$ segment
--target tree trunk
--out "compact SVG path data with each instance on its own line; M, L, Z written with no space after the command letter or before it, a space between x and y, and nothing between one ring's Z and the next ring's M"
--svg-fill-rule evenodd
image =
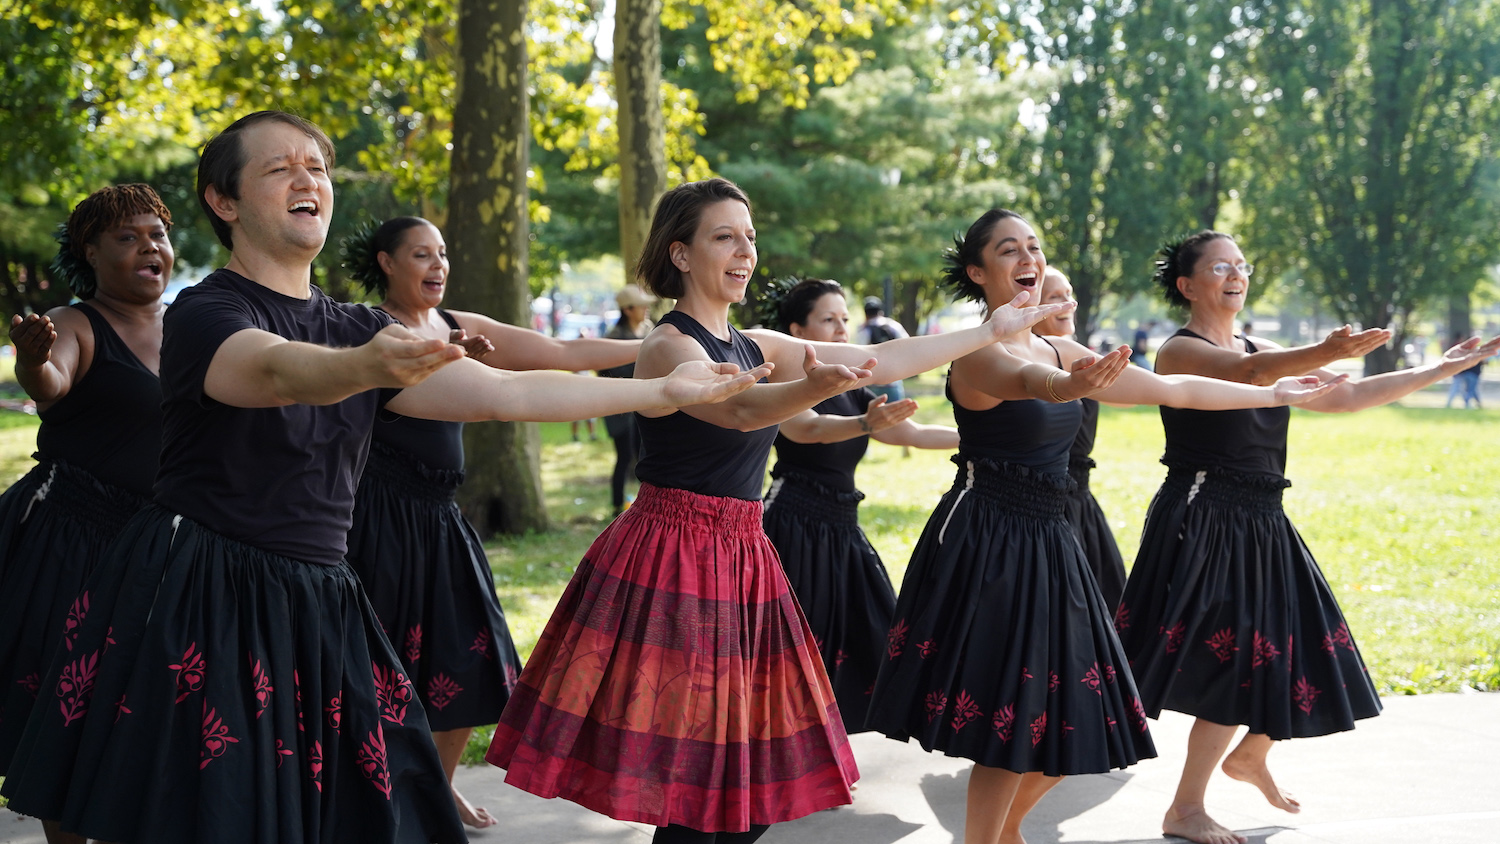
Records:
M1467 292L1453 294L1448 300L1448 335L1443 340L1441 348L1445 350L1451 345L1449 341L1455 338L1461 339L1471 336L1473 332L1471 305L1471 296Z
M660 27L662 0L617 0L613 57L618 115L620 186L619 198L620 250L627 284L634 280L634 269L648 233L654 202L666 191L665 124L661 94L662 71Z
M529 325L527 262L529 231L527 177L529 146L526 37L527 0L463 0L459 5L457 68L458 90L455 108L447 237L453 262L448 294L453 306L487 314L500 321L524 327ZM458 493L461 506L482 536L547 529L547 519L540 478L540 436L534 423L481 423L466 427L467 480Z

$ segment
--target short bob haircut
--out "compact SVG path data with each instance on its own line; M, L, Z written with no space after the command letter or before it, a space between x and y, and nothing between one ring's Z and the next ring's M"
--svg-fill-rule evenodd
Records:
M727 179L713 178L708 180L686 183L666 192L658 201L647 240L635 268L635 275L647 290L661 298L679 299L684 291L681 273L671 260L671 245L678 242L690 245L696 233L704 206L732 199L751 209L751 203L742 189Z
M197 193L199 202L219 241L228 249L233 250L231 227L211 207L206 197L207 187L212 184L222 195L238 200L240 193L240 178L246 164L246 152L240 135L249 127L267 121L280 122L297 128L317 143L329 170L334 166L335 152L332 142L320 128L303 118L282 111L262 110L243 116L219 133L204 146L200 159L197 176Z

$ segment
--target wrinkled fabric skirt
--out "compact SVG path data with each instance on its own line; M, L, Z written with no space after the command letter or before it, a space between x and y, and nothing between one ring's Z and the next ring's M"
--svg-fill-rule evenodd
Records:
M635 503L610 525L587 552L544 631L497 728L487 760L507 770L506 781L538 796L564 798L614 818L659 826L674 824L708 832L748 830L752 824L772 824L850 802L850 786L858 774L822 661L761 524L761 502L707 496L644 484Z
M1155 755L1144 713L1106 605L1063 511L1070 483L1066 476L1039 474L1023 466L958 456L959 474L927 523L905 577L869 713L869 725L896 740L916 739L924 748L1013 771L1060 775L1097 773L1124 767Z
M425 709L432 730L443 731L496 723L521 669L481 541L457 507L453 497L463 473L431 469L406 454L374 442L357 492L353 524L348 539L348 563L355 570L389 640L395 647Z
M1115 621L1128 653L1149 715L1156 717L1162 709L1184 712L1218 724L1242 725L1275 739L1314 736L1352 729L1356 720L1377 715L1382 707L1358 649L1332 593L1312 555L1281 508L1282 490L1290 484L1280 477L1173 467L1151 505L1138 554Z
M1070 460L1069 473L1077 486L1069 493L1065 509L1066 518L1073 527L1083 549L1084 554L1107 605L1111 608L1118 606L1127 579L1122 556L1105 515L1089 488L1090 473L1096 462L1089 458Z
M14 811L60 822L62 829L93 838L129 844L414 841L465 841L447 782L414 691L349 567L306 563L259 551L152 505L129 522L84 589L91 605L69 650L61 653L43 679L38 706L30 718L3 789Z
M884 657L886 638L896 603L895 592L883 563L858 524L857 509L862 493L837 491L790 472L774 481L766 500L764 526L811 629L832 684L846 730L851 734L868 730L865 721L876 673Z
M42 677L59 648L71 652L81 619L89 612L89 597L80 595L85 581L127 521L149 503L144 497L102 482L89 473L62 461L39 458L42 462L0 497L0 776L5 776L23 729L39 694Z

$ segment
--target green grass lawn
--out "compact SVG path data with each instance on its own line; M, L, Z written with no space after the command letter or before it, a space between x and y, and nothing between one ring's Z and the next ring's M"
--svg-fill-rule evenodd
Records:
M1500 412L1390 406L1347 416L1293 411L1285 508L1316 556L1341 603L1381 693L1500 689L1500 464ZM524 657L530 650L580 556L606 523L612 450L607 440L571 442L566 424L543 426L545 484L554 530L544 534L498 540L490 545L499 594ZM948 453L911 451L874 443L859 472L858 485L868 496L861 508L861 522L898 585L927 516L955 474ZM1148 504L1163 476L1161 426L1155 408L1102 409L1092 487L1110 519L1128 566L1132 560ZM921 396L920 421L951 423L951 411L940 395Z

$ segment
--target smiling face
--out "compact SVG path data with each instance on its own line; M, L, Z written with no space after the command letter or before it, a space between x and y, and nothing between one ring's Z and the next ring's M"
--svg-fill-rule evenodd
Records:
M1192 312L1206 316L1214 313L1235 315L1243 308L1250 281L1235 268L1244 263L1245 259L1238 245L1232 239L1220 237L1207 242L1195 263L1191 275L1178 278L1178 289L1190 303ZM1229 264L1231 268L1223 277L1215 275L1211 267L1220 262Z
M136 302L151 302L160 298L170 277L174 261L174 255L166 225L154 212L134 215L101 232L85 247L85 257L94 270L98 284L97 295Z
M748 207L736 200L723 200L704 207L691 243L675 242L671 244L671 258L674 265L683 275L685 296L695 295L726 304L736 303L744 299L746 287L757 264L755 233Z
M1038 302L1037 293L1040 281L1046 268L1046 259L1034 230L1026 221L1018 217L1011 216L999 219L990 231L988 240L980 254L981 264L965 267L970 279L984 289L986 301L991 309L1007 303L1023 289L1033 294L1026 306L1035 306Z
M241 135L245 164L241 172L238 199L219 198L229 213L218 211L234 229L236 251L242 246L264 250L287 250L315 256L325 243L333 206L332 183L318 141L294 126L276 121L264 121L246 128Z
M1075 301L1072 286L1066 276L1052 268L1048 268L1044 274L1040 292L1040 304L1061 304ZM1051 316L1035 324L1032 328L1034 334L1046 336L1072 336L1075 328L1073 311L1068 313Z
M819 342L833 342L844 343L848 342L847 324L849 317L846 300L843 294L831 292L822 296L813 303L805 324L791 324L789 333L794 337Z
M443 238L437 228L427 223L414 225L402 232L398 243L391 252L381 252L376 256L388 280L386 299L400 307L413 309L434 308L441 304L450 267Z

